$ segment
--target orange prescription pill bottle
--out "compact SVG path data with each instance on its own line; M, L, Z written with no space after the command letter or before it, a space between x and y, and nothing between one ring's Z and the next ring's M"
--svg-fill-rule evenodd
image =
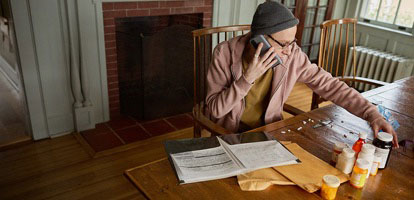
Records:
M339 178L333 175L326 175L324 176L323 176L321 192L321 197L328 200L335 199L338 188L340 184L340 182Z
M356 156L357 159L358 157L358 155L361 150L363 145L366 143L367 133L363 132L362 132L360 133L359 134L359 138L354 144L352 148L355 152Z
M364 159L357 159L356 164L354 167L350 180L350 184L354 187L357 188L361 188L364 186L368 172L368 169L370 162Z

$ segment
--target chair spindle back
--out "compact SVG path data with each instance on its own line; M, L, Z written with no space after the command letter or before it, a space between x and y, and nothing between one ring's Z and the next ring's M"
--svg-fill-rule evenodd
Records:
M320 27L321 27L320 45L319 51L318 66L331 73L335 77L344 77L347 64L349 58L347 57L352 56L352 65L351 69L354 77L356 76L356 59L355 51L349 52L350 39L353 39L351 44L355 50L356 43L356 24L357 20L352 18L344 18L346 19L333 20L329 20L322 23Z

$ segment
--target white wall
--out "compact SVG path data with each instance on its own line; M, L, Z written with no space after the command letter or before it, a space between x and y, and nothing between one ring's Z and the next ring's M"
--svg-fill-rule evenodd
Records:
M98 37L98 33L95 1L90 0L12 0L12 10L15 21L17 41L21 60L21 65L34 140L46 138L74 131L73 97L71 89L70 68L68 24L68 15L74 42L77 52L82 52L77 58L77 62L86 67L89 76L88 80L91 93L91 99L96 122L102 122L108 120L106 73L103 59L101 54L103 50L98 44L102 38ZM100 1L96 5L101 6ZM69 8L66 7L66 1Z
M222 26L234 25L251 24L254 13L258 5L266 1L264 0L214 0L213 15L212 23L213 27Z
M357 26L357 35L358 33L357 41L358 45L370 47L383 51L389 52L410 58L414 58L414 38L412 35L398 31L386 29L381 29L377 27L366 24L359 23Z
M347 1L341 0L336 0L334 6L332 15L332 19L334 19L343 18L345 15L347 3Z
M109 120L109 104L108 99L107 76L105 54L104 34L102 8L102 2L98 0L92 0L88 1L84 0L77 0L78 4L77 8L78 12L79 29L82 60L82 64L86 67L89 79L89 87L92 104L94 105L95 119L96 123L107 121Z
M395 54L404 56L410 58L414 58L414 37L412 34L400 31L398 31L386 28L383 28L365 23L361 23L359 22L356 29L357 31L357 44L377 49L383 51L390 52ZM343 15L344 17L358 18L360 0L347 0L346 10ZM336 17L340 18L343 17L339 15Z
M59 133L71 131L73 128L72 104L73 100L71 93L70 78L67 53L68 49L64 39L67 32L64 21L66 19L62 12L62 7L63 1L37 0L30 0L29 3L32 22L34 41L37 58L37 62L39 70L40 83L43 89L42 94L45 107L45 111L48 123L49 134Z
M42 86L40 82L39 71L37 61L37 57L34 44L33 31L31 23L29 6L27 0L17 0L11 1L11 5L13 13L13 17L15 22L15 26L17 42L19 49L20 63L22 71L23 80L25 84L25 90L30 118L31 127L34 139L39 139L49 137L49 133L45 111L42 92Z

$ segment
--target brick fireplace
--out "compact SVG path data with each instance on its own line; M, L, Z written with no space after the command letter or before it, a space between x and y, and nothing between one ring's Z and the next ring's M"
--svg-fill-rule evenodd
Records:
M202 27L211 27L212 7L212 0L184 0L182 1L149 1L127 2L106 2L102 4L104 23L105 45L106 57L107 75L110 116L111 119L120 116L121 112L120 96L119 75L120 65L118 61L119 52L123 52L117 49L117 38L119 38L116 33L117 27L116 27L120 19L132 18L135 17L158 16L175 16L175 22L177 19L184 20L192 20L191 14L198 14L201 18ZM180 18L176 16L180 14Z

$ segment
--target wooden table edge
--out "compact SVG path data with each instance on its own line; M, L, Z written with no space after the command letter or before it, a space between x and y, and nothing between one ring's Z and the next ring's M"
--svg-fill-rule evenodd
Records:
M140 165L136 167L131 168L124 171L124 174L131 183L143 194L146 199L152 199L148 196L150 195L145 191L143 186L137 181L136 181L131 173L133 171L137 169L142 168L155 163L160 162L166 159L167 159L167 157L163 157L163 158L147 163Z

